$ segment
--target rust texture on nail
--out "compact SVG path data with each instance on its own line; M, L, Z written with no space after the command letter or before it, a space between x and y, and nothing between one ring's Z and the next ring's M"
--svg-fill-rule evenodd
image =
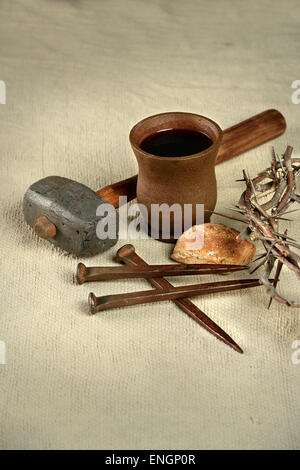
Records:
M135 266L110 267L106 266L102 267L86 267L82 262L77 265L76 279L79 285L90 281L102 281L118 279L141 278L150 278L174 276L199 275L218 274L226 274L247 269L247 266L239 265L230 265L202 264L188 265L182 264Z
M179 308L210 333L242 355L243 351L239 345L221 328L212 320L189 299L187 297L182 299L175 299L173 301ZM135 247L131 244L126 244L117 251L116 260L121 263L131 266L147 266L147 264L136 252ZM173 287L169 281L163 278L157 278L153 279L148 279L148 282L154 287L160 289Z
M83 263L79 263L77 267L76 274L76 280L78 284L83 284L85 281L86 283L86 272L87 268L86 267Z
M110 295L102 296L98 297L94 296L94 311L100 311L109 309L162 301L166 301L181 298L229 291L254 287L261 285L261 281L258 279L245 279L241 280L225 281L176 287L165 289L158 289Z

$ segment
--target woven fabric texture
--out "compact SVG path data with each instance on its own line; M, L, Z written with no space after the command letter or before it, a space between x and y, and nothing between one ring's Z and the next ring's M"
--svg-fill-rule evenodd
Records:
M274 142L265 144L217 167L218 193L217 210L229 213L227 208L238 201L244 184L236 181L245 167L253 177L269 164L272 143L280 154L288 144L293 145L295 157L300 155L300 106L292 103L292 81L299 79L300 9L298 0L228 1L182 0L93 0L0 0L0 79L6 83L6 104L0 104L0 201L0 252L1 276L0 340L6 347L6 365L0 365L0 448L5 449L213 449L289 449L300 448L300 409L299 402L300 366L292 363L292 343L300 337L300 312L275 303L267 310L268 298L263 288L194 298L195 303L231 335L245 351L241 356L206 332L171 302L108 311L92 317L87 314L87 296L92 289L97 295L147 289L146 280L129 280L77 286L73 278L78 259L65 254L33 235L22 216L22 198L28 186L40 178L55 174L77 180L95 189L135 174L137 165L128 141L129 130L141 118L164 111L186 111L207 115L226 128L266 109L276 108L286 116L288 127L286 133ZM136 250L149 263L168 263L171 246L152 240L135 240ZM280 288L291 298L299 297L299 281L284 268ZM84 262L89 265L115 265L114 252L127 241L120 240L115 248ZM295 212L292 223L284 225L295 238L299 233L299 215ZM174 286L198 281L194 278L173 280ZM225 222L215 215L214 221Z

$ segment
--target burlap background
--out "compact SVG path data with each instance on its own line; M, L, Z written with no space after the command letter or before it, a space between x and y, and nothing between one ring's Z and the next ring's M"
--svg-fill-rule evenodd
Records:
M298 448L300 443L299 405L300 365L292 365L292 342L300 336L299 312L275 304L267 311L267 299L262 289L198 298L194 301L235 338L246 352L242 357L207 333L171 303L114 310L92 317L87 315L86 300L91 287L98 294L148 288L145 280L76 286L72 277L78 260L63 254L35 237L23 221L21 203L24 192L33 181L52 174L62 175L82 182L95 189L136 173L136 163L128 143L128 133L132 125L145 116L168 110L183 110L208 115L224 128L273 106L285 114L289 125L286 134L274 142L278 153L290 142L299 156L300 107L291 103L291 81L299 79L300 9L298 1L211 1L151 0L98 1L0 0L1 78L7 84L7 105L0 105L1 211L1 289L0 340L6 341L7 365L0 365L0 445L3 449L57 448ZM243 186L235 181L246 167L253 176L269 163L271 144L267 144L217 168L219 194L218 209L223 210L238 199ZM136 241L137 251L149 262L168 262L170 246L154 241ZM280 285L292 297L299 296L299 283L286 272ZM113 264L113 249L90 260L90 264ZM288 227L291 235L300 234L297 212ZM174 284L195 282L178 278Z

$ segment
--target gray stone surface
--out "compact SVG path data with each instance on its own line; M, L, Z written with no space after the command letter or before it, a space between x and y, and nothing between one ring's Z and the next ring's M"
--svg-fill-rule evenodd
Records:
M46 216L50 221L54 223L57 229L56 235L53 239L49 239L50 242L69 252L79 256L91 256L104 251L111 247L117 242L117 238L100 240L97 236L96 231L97 224L102 217L96 215L97 207L102 204L108 204L104 200L88 187L80 183L63 177L55 176L50 176L36 182L30 186L24 196L23 207L24 217L28 224L32 227L36 219L42 216ZM117 212L114 210L114 215L117 220Z

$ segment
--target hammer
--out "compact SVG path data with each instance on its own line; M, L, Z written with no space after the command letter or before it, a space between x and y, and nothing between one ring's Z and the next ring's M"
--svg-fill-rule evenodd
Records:
M114 216L116 221L116 234L113 238L99 239L96 230L98 222L104 217L96 214L99 205L110 203L116 210L119 206L119 196L127 196L128 202L136 197L137 175L105 187L96 192L82 184L60 176L49 176L38 181L30 186L25 194L23 202L23 211L25 219L39 237L46 239L55 245L70 253L80 256L91 256L102 252L115 245L118 239L118 220L116 212ZM263 112L227 129L223 133L223 140L216 161L216 165L270 140L284 133L286 126L285 119L279 111L272 109Z

